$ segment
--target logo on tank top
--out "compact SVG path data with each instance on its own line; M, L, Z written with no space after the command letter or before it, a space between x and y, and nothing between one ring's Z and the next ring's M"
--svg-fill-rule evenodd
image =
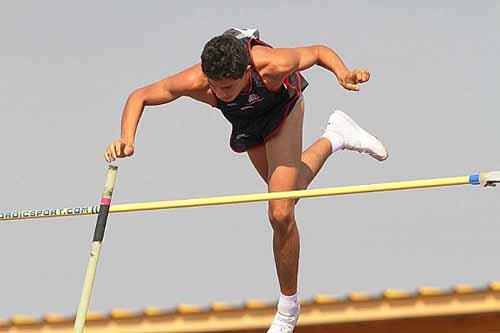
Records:
M255 94L250 94L248 98L248 103L251 104L255 103L262 100L262 99L259 95Z

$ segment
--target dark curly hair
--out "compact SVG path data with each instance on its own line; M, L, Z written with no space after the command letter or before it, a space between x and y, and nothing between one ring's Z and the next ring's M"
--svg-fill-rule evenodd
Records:
M226 35L221 35L213 38L205 44L201 57L201 64L203 73L209 78L214 80L227 79L237 79L241 78L250 62L250 58L248 49L245 43L234 36Z

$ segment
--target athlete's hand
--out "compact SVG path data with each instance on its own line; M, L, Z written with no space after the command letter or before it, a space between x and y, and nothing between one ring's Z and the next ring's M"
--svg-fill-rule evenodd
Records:
M111 144L109 144L104 155L105 160L109 163L113 161L117 158L122 158L132 156L134 153L134 145L133 143L129 143L125 141L120 139L120 140L113 141Z
M370 77L370 73L366 70L352 70L340 77L337 78L339 82L345 89L353 91L360 91L360 87L356 84L367 82L368 81Z

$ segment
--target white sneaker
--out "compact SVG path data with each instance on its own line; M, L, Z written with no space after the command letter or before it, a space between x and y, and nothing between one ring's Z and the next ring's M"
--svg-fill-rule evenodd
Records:
M277 312L272 322L270 327L267 331L267 333L291 333L293 332L298 320L300 312L300 306L297 315L293 316L286 315L279 312Z
M356 151L363 153L368 154L379 161L385 161L388 157L388 153L384 145L374 136L369 133L359 126L356 122L343 112L339 110L335 110L329 118L325 132L330 131L339 135L344 138L344 149Z

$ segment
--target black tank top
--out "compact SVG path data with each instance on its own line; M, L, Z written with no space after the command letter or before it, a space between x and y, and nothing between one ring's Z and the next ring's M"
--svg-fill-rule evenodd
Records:
M276 109L281 109L287 105L290 101L298 99L301 95L303 90L307 87L308 83L299 72L294 72L288 76L281 87L276 91L269 90L256 70L254 64L251 54L251 48L255 45L260 45L270 47L269 45L255 38L243 38L242 41L248 45L252 66L250 70L251 75L250 80L250 87L249 91L240 93L232 102L225 102L217 98L217 102L216 107L221 110L225 118L234 124L247 121L253 118L257 118Z

